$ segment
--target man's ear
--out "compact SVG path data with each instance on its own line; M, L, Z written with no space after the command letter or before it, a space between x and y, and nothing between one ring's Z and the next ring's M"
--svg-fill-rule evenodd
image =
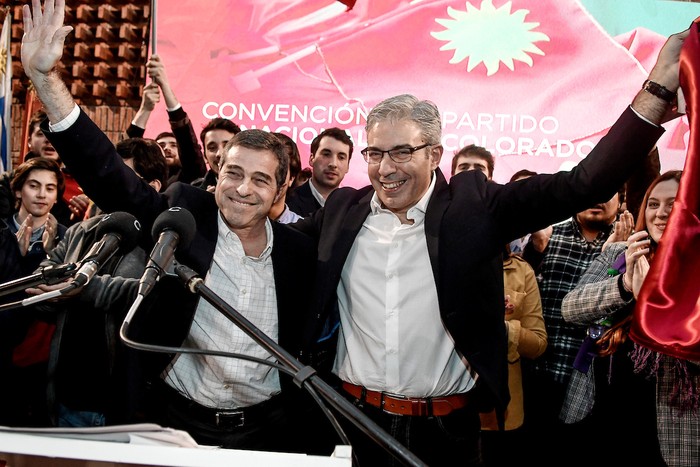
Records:
M277 192L274 198L273 203L273 204L277 203L283 194L283 187L278 187Z
M440 144L432 147L430 150L431 165L433 170L434 170L439 166L444 150L443 146Z

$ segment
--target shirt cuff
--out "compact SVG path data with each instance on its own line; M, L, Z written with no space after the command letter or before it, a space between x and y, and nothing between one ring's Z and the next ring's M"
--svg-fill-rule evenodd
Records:
M648 119L635 110L631 105L630 108L638 117L656 127L660 127L661 126L657 124L652 122Z
M59 132L64 131L71 127L77 120L80 114L80 108L76 103L72 110L65 118L58 122L54 124L49 121L49 129L53 132Z

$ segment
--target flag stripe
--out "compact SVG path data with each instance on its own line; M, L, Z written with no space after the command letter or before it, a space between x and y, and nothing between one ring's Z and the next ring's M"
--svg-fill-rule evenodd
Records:
M8 9L2 28L0 43L0 64L4 60L4 70L0 70L0 109L1 113L0 118L0 172L12 170L11 143L11 132L12 76L11 39L11 14Z

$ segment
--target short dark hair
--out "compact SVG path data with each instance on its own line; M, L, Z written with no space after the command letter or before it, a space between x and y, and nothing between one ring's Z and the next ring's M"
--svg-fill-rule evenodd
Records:
M44 110L40 109L32 114L29 120L28 133L29 137L34 131L36 127L40 125L42 121L43 121L47 118L47 114Z
M14 170L12 178L10 182L10 187L13 194L17 191L21 191L31 172L37 170L47 170L52 172L56 175L57 183L57 190L58 194L57 199L61 199L65 191L65 180L59 164L55 161L51 159L43 157L34 157L22 163ZM19 207L20 201L16 199L16 208Z
M312 142L310 146L311 154L315 155L320 145L321 140L325 137L331 137L349 146L348 160L350 160L352 156L353 150L354 145L352 140L345 130L336 127L332 127L324 130L312 140Z
M457 151L453 157L452 162L452 174L454 174L457 168L457 160L462 156L473 155L487 162L488 176L491 179L495 166L495 159L491 152L483 147L474 144L470 144Z
M232 120L220 117L217 117L210 120L203 128L200 133L200 139L204 148L206 146L205 137L207 133L213 130L219 129L227 131L235 135L241 131L241 128L235 123Z
M517 180L521 178L525 178L537 175L537 172L527 169L521 169L513 174L508 182L512 182Z
M116 149L120 156L125 160L133 159L133 166L136 173L146 181L149 182L156 180L160 181L162 190L166 187L168 174L168 169L162 150L155 140L136 137L123 140L117 143Z
M239 131L234 137L229 140L224 149L224 155L219 162L219 168L220 170L225 161L228 153L232 147L242 147L258 151L271 151L276 157L278 161L278 166L275 175L277 187L281 187L286 183L289 160L282 141L272 133L263 130L255 129Z
M297 176L301 169L301 160L299 151L298 147L292 138L285 134L277 132L272 133L279 138L282 142L284 146L288 149L290 179L294 180Z
M159 133L155 138L154 140L157 141L162 138L167 137L171 137L175 138L175 137L174 133L166 131Z

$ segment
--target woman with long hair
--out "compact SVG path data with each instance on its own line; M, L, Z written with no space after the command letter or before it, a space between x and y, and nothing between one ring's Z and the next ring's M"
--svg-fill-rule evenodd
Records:
M637 372L631 354L635 347L628 335L637 296L663 234L679 187L681 171L674 170L663 173L652 182L645 193L636 221L635 230L626 241L610 244L589 267L573 290L562 301L562 315L567 322L588 326L587 336L575 362L565 402L560 417L566 423L576 423L586 419L600 435L601 443L596 448L601 456L612 464L620 462L645 465L697 465L697 456L692 463L690 458L679 459L672 452L675 448L669 445L680 442L659 435L663 426L676 421L661 416L657 392L661 387L654 378L648 378ZM635 440L634 449L621 442L622 435Z

